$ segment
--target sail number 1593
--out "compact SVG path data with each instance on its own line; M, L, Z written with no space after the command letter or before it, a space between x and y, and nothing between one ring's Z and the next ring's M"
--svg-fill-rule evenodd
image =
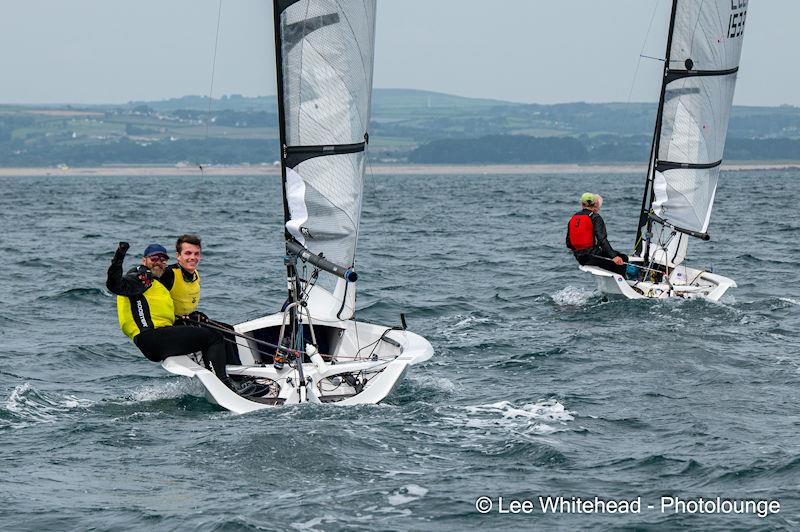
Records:
M731 8L732 12L729 18L728 37L733 38L739 37L743 35L745 24L748 0L731 0Z

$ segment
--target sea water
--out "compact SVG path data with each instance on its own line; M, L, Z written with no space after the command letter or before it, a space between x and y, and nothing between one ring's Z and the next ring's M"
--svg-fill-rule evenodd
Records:
M800 290L795 256L799 225L792 200L800 195L800 171L723 172L708 242L692 242L691 265L708 266L739 283L719 302L606 300L563 246L566 223L583 191L601 192L611 242L619 251L631 251L643 180L639 174L586 173L573 175L372 175L367 179L358 255L359 319L397 326L404 311L410 329L431 340L435 357L412 372L382 405L350 407L301 405L236 416L207 402L198 383L168 373L146 360L118 329L114 297L104 287L105 273L118 240L131 242L131 266L147 244L158 241L169 248L179 233L199 233L203 239L201 309L214 318L235 323L277 311L285 297L282 252L282 208L278 176L202 177L2 177L0 258L0 527L4 530L143 530L420 530L690 527L696 529L800 528L800 442L798 416ZM766 513L723 511L775 503L780 510Z

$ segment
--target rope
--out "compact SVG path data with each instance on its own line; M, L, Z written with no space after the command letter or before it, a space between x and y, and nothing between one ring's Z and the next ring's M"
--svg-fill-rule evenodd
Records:
M236 331L222 326L217 322L210 320L206 322L202 322L194 320L188 320L193 324L236 336L266 347L296 355L303 354L304 352L277 345L245 335Z

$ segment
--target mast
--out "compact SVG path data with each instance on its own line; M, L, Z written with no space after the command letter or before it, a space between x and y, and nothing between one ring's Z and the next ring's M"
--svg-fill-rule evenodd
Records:
M287 180L286 164L287 154L287 144L283 63L283 45L281 19L283 11L297 0L273 0L274 46L275 50L276 76L276 95L278 111L281 181L281 185L284 214L284 238L287 246L293 239L285 225L290 217L289 205L286 192ZM286 273L288 296L288 301L293 303L297 301L301 288L296 269L296 261L291 260L287 250ZM291 305L289 309L291 332L288 340L289 346L294 348L295 325L298 318L297 310L295 305ZM284 345L284 338L278 338L278 345Z
M648 215L654 198L653 185L660 141L668 74L670 70L671 51L677 5L678 0L673 0L672 5L666 47L662 80L650 155L640 214L635 240L635 254L646 259L652 230L652 221Z

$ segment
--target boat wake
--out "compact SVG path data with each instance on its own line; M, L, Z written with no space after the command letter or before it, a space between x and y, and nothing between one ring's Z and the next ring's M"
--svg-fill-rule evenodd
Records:
M430 375L422 373L417 374L413 373L409 376L408 380L415 388L429 390L447 395L452 394L457 390L457 386L449 378Z
M552 300L556 305L563 306L585 306L596 296L596 292L593 290L588 290L572 286L568 286L552 295Z
M204 393L202 385L195 380L183 379L175 379L165 383L164 382L152 385L144 385L139 387L134 390L124 399L123 403L139 403L152 402L170 399L176 399L188 396L204 397Z

